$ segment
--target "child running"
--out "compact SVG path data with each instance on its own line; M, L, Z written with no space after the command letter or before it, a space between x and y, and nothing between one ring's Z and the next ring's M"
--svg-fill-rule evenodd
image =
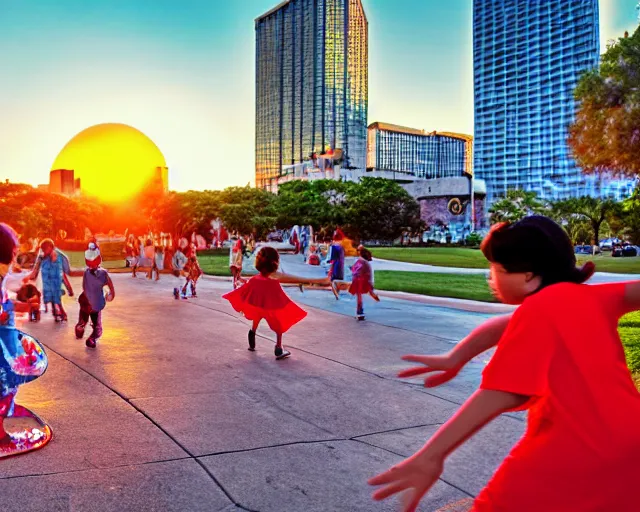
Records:
M441 356L404 356L405 360L423 363L423 367L406 370L399 375L406 377L437 371L442 372L427 379L424 385L435 386L455 376L467 361L497 343L497 350L484 371L480 388L445 425L440 428L421 450L388 471L371 479L369 484L385 486L373 495L378 501L406 490L404 512L414 512L421 499L441 475L445 459L459 446L497 416L508 411L528 409L528 427L525 434L475 501L473 511L565 512L608 511L631 512L639 509L634 491L638 482L637 462L640 458L640 397L627 366L617 328L620 316L640 308L640 281L600 285L582 285L596 269L591 262L578 270L572 245L564 230L547 217L532 216L514 224L501 224L494 227L482 246L482 251L491 264L490 285L503 303L520 305L511 318L506 317L490 320L448 354Z
M187 256L187 261L183 270L186 276L186 281L184 286L182 289L182 294L183 298L186 298L187 288L190 284L191 295L193 298L197 298L196 285L198 280L203 273L197 258L197 247L192 243Z
M86 342L86 347L95 348L97 340L102 336L102 324L101 313L107 302L111 302L115 297L115 292L112 280L109 276L108 271L100 266L102 259L98 246L92 242L85 253L85 261L87 266L83 278L83 291L78 300L80 306L79 319L75 329L76 338L81 339L84 335L86 325L90 318L92 323L92 331ZM103 289L106 285L110 290L105 298Z
M172 271L173 275L179 279L184 273L184 269L188 261L187 257L180 246L178 246L172 258ZM176 300L180 299L180 290L179 286L174 288L173 293Z
M307 313L293 302L289 298L284 292L279 282L271 277L277 272L279 265L279 255L276 249L267 246L260 249L256 257L255 267L260 273L252 278L244 285L224 295L223 298L227 299L235 310L243 313L245 317L253 322L252 327L248 334L249 350L255 351L256 333L261 320L265 318L270 328L278 335L274 354L277 361L292 355L289 351L284 349L282 345L282 335L294 325L306 317Z
M230 271L233 277L233 288L235 289L240 285L245 283L241 276L243 268L243 262L245 247L243 237L238 237L237 241L231 245L229 263Z
M372 255L370 251L362 246L358 246L358 251L359 257L351 268L352 272L352 281L349 288L349 293L357 297L357 309L356 318L360 321L365 321L362 296L368 293L374 300L379 301L379 297L375 294L373 284L373 273L371 265Z

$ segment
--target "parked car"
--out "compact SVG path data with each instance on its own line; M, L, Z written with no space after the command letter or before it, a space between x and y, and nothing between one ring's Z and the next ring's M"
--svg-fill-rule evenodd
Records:
M270 242L283 242L283 233L281 230L277 230L272 232L267 235L267 241Z
M626 243L624 244L617 244L613 246L612 253L612 257L636 257L640 252L639 248L635 246Z
M573 248L575 249L574 250L575 254L588 255L593 255L594 253L594 246L588 245L578 245ZM595 254L599 254L602 252L601 251L600 247L596 246L595 247Z
M620 244L621 240L617 238L609 238L607 239L601 240L599 245L602 251L611 251L615 245Z

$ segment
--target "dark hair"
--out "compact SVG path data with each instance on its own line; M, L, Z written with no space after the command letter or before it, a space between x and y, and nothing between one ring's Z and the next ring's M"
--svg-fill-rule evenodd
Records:
M360 246L358 249L360 256L364 259L369 262L372 261L372 254L369 250L364 247Z
M279 255L276 249L272 247L266 246L261 248L256 257L255 266L260 273L264 275L268 275L277 271L279 266Z
M18 244L18 237L15 231L8 225L4 223L0 223L0 264L9 264L13 261L15 248Z
M489 262L501 264L508 273L531 272L542 279L541 288L561 282L584 283L593 275L596 266L591 262L587 262L582 268L577 268L574 250L570 240L563 228L547 217L539 216L529 216L514 224L504 223L494 225L489 234L482 243L481 250Z

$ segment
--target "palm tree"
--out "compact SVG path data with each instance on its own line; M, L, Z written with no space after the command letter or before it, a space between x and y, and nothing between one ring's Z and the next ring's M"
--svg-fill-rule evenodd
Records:
M522 190L509 190L505 197L495 202L490 209L491 219L491 223L504 222L516 222L527 216L537 214L543 213L545 205L538 198L536 192L530 192Z
M600 230L603 223L608 219L618 214L620 210L620 205L611 199L603 199L591 197L581 197L555 201L552 205L552 210L556 219L562 221L565 225L570 222L581 219L589 222L593 236L593 243L598 244L600 240Z

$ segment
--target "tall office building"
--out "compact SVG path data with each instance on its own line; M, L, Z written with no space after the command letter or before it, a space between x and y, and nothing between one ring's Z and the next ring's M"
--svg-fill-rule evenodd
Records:
M582 72L599 64L599 17L598 0L474 0L473 27L474 53L475 127L475 148L474 165L476 176L486 181L490 200L503 196L508 189L518 188L535 191L543 198L556 199L582 195L620 197L629 193L633 186L630 181L606 180L585 176L573 161L566 141L568 127L574 119L576 105L572 92Z
M256 187L275 189L284 166L290 166L314 160L313 155L332 154L341 155L341 167L365 171L366 159L368 83L368 23L360 0L287 0L256 20Z

